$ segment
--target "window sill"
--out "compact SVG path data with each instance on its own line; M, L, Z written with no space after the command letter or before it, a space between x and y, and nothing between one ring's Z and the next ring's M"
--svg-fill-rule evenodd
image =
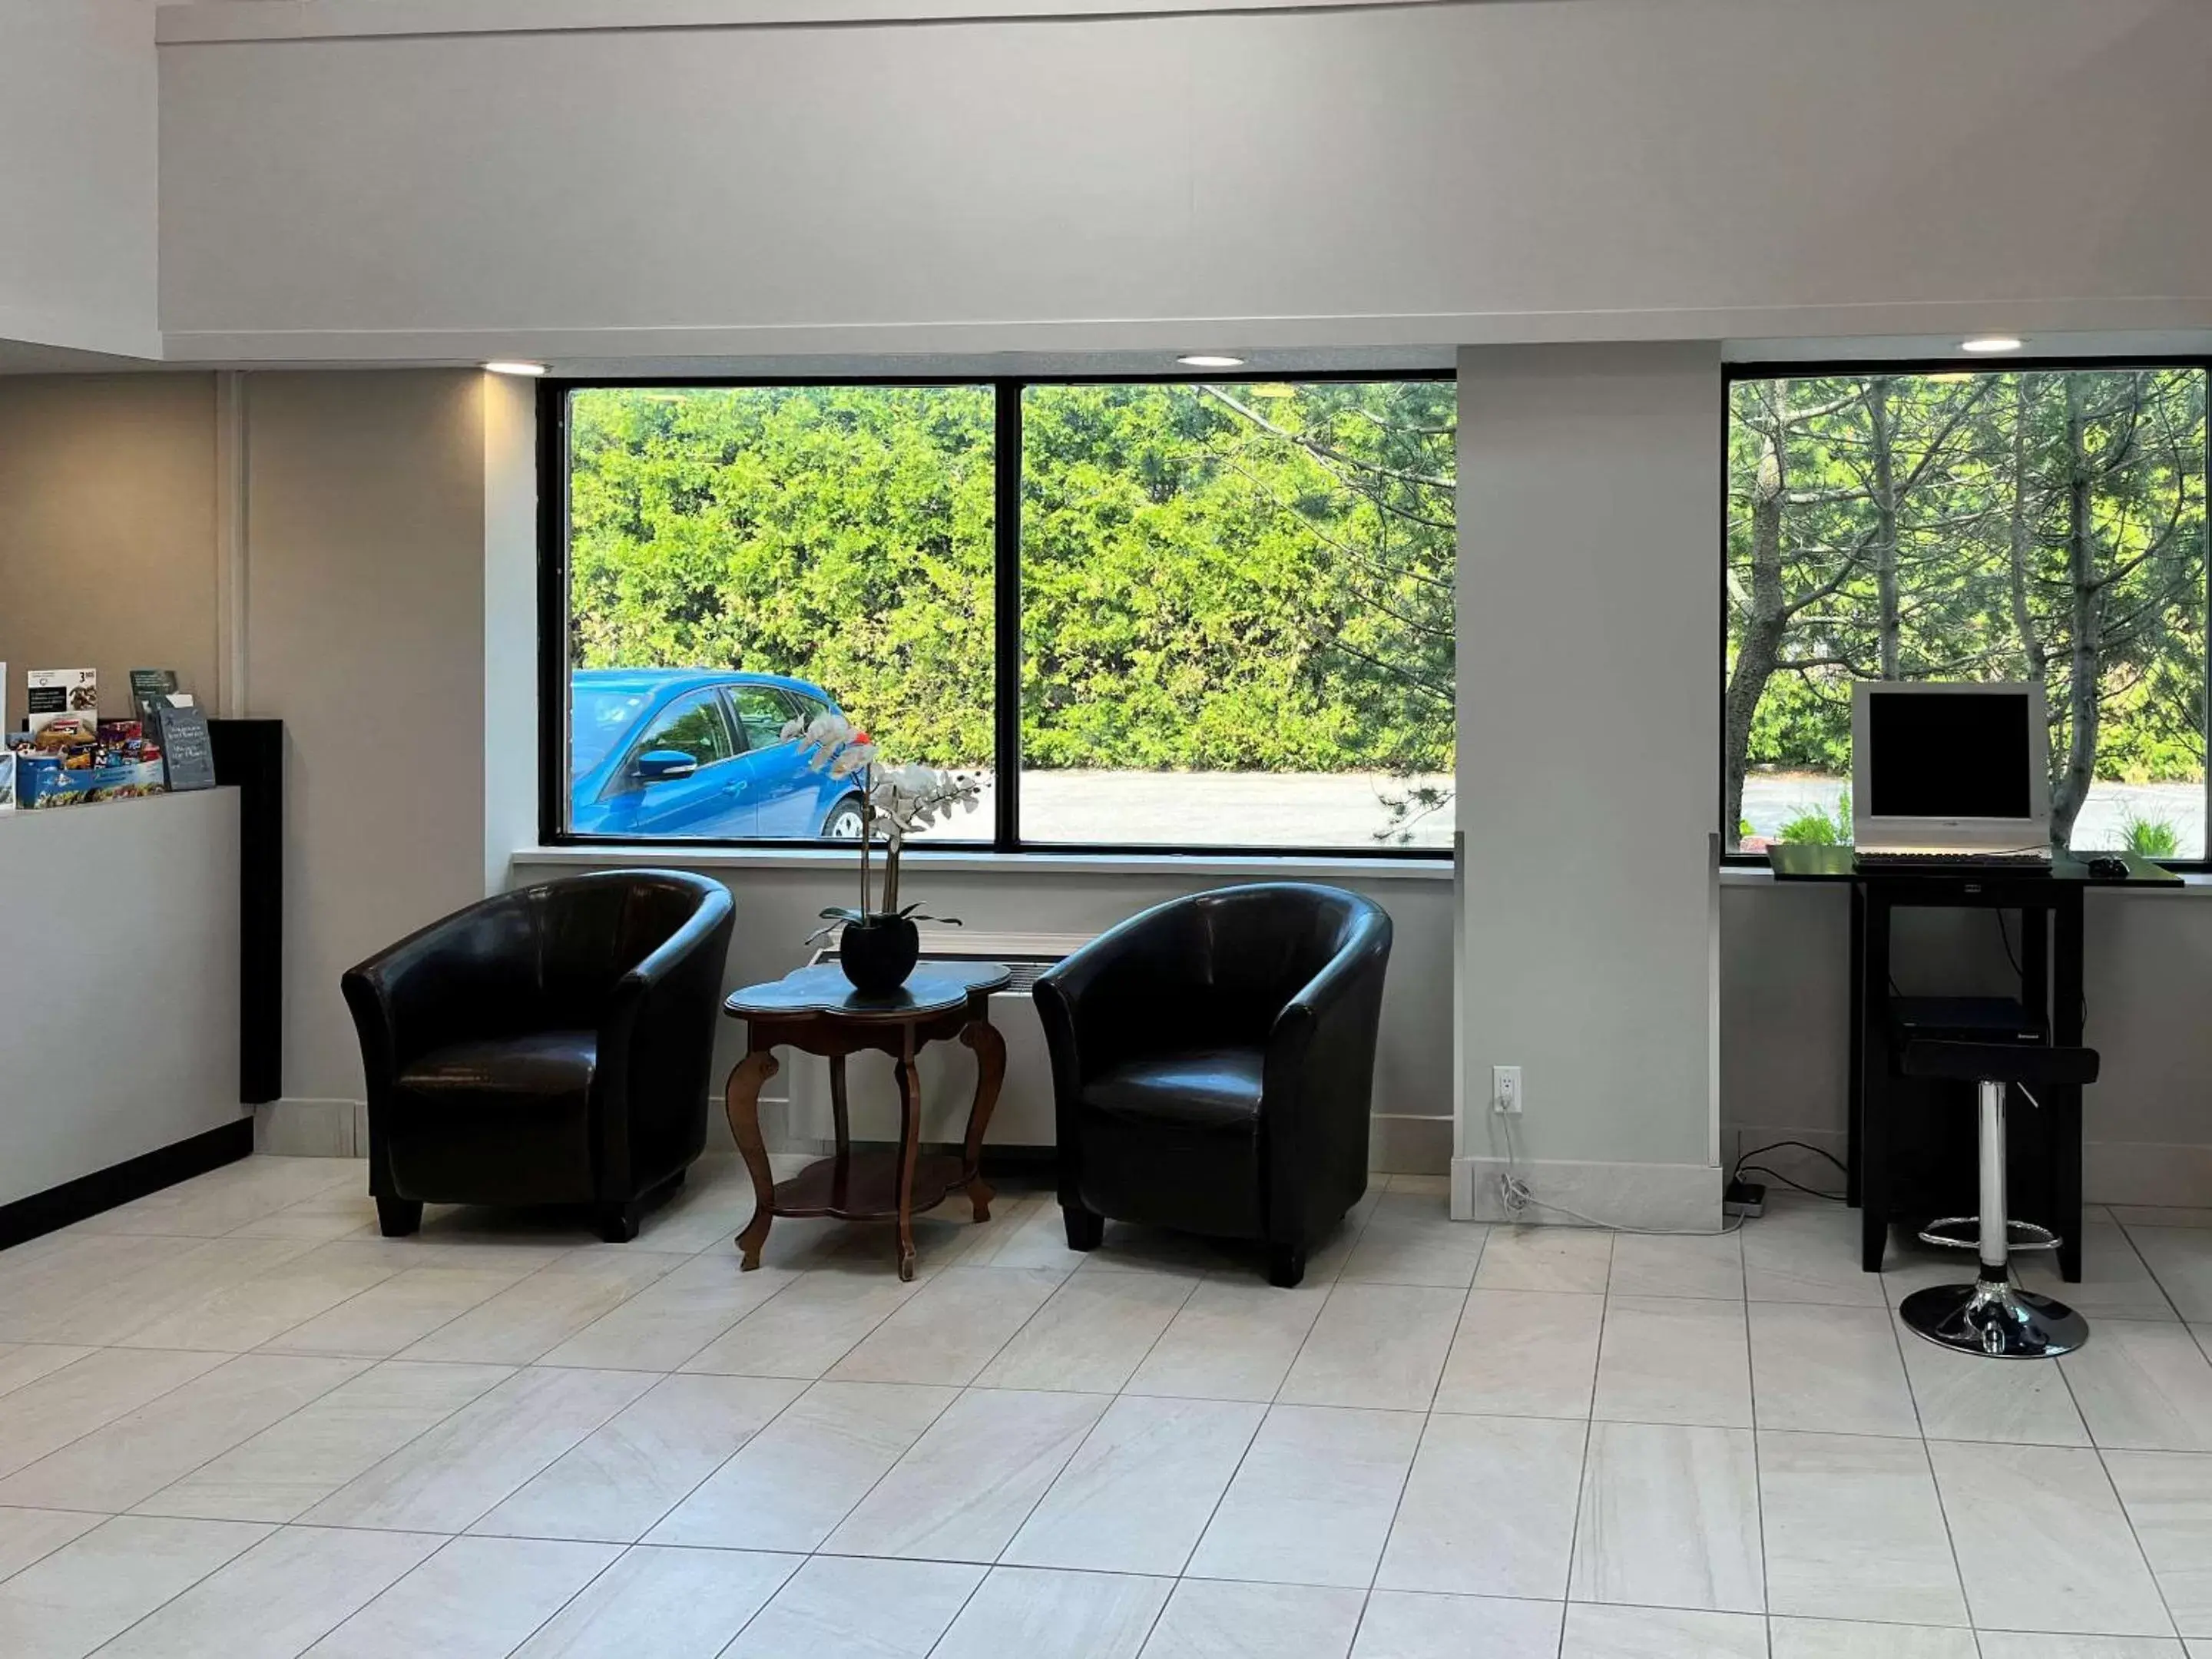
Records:
M942 871L1096 876L1123 874L1246 877L1262 879L1326 878L1356 881L1450 881L1454 867L1449 855L1431 859L1335 857L1303 854L1190 854L1161 852L1053 854L1042 852L940 851L913 848L903 855L908 866ZM511 866L676 866L686 868L842 869L853 865L855 852L846 848L699 847L592 844L526 847L511 854Z
M2151 884L2112 885L2100 890L2093 884L2086 891L2102 890L2128 898L2172 897L2180 894L2212 897L2212 872L2179 871L2180 886ZM1772 871L1759 866L1723 866L1720 871L1720 884L1725 888L1764 888L1779 884ZM1840 890L1844 883L1793 884L1808 888L1823 884Z

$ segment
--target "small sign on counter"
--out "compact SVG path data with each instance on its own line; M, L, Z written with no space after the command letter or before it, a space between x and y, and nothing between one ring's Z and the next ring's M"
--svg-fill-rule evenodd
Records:
M215 787L216 777L206 713L198 707L182 707L172 704L158 708L161 747L167 772L167 787L173 793Z

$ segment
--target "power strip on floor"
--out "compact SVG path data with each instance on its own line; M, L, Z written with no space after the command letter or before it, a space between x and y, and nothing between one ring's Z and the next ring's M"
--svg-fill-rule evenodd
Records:
M1723 1216L1753 1218L1763 1215L1766 1188L1763 1183L1737 1178L1730 1182L1724 1192Z

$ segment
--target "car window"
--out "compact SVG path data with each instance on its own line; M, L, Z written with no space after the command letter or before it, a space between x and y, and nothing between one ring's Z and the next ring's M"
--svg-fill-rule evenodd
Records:
M570 723L572 779L584 775L605 759L652 697L651 690L631 688L573 686Z
M793 709L782 694L772 688L742 684L726 688L738 717L749 750L765 750L783 742L782 728L793 716Z
M702 767L731 757L736 751L718 700L712 691L692 693L672 704L653 720L634 752L640 755L657 750L677 750L690 755Z

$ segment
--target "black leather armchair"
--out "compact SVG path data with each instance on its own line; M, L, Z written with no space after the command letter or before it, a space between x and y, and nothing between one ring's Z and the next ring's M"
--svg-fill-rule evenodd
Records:
M343 989L358 1030L367 1079L371 1189L386 1237L415 1232L424 1201L503 1205L588 1205L609 1243L634 1239L646 1200L678 1183L705 1145L709 1070L733 908L726 890L705 878L667 871L614 871L550 882L486 899L415 933L343 975Z
M1271 1282L1287 1287L1303 1279L1308 1250L1365 1192L1373 1061L1393 924L1381 907L1352 893L1314 884L1264 884L1226 889L1169 902L1121 924L1042 976L1034 990L1051 1054L1056 1106L1060 1194L1070 1248L1088 1250L1100 1243L1104 1218L1267 1243Z

